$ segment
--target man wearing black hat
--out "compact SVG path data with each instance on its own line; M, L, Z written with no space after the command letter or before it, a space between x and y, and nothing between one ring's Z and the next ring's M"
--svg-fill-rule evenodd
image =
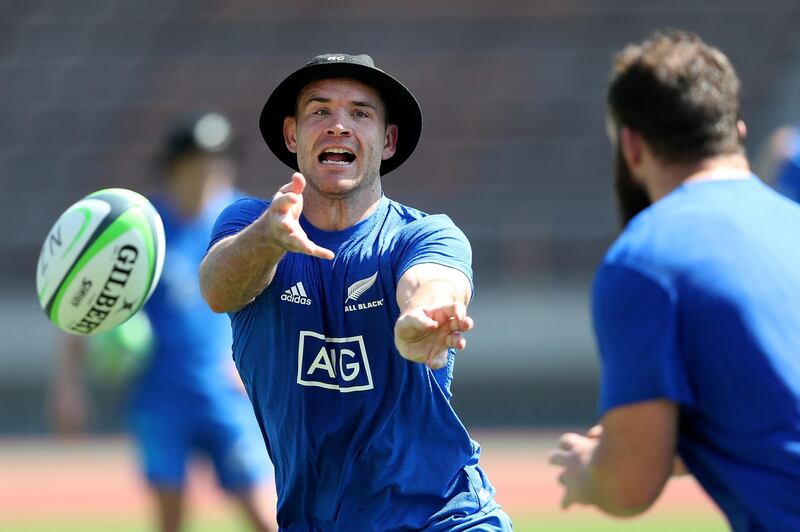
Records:
M234 336L234 358L251 399L276 469L279 525L285 530L511 530L511 522L494 500L494 489L478 466L479 446L471 440L449 403L454 353L465 346L463 334L474 326L465 310L471 295L471 250L464 234L444 215L429 216L384 197L380 177L392 171L411 155L421 134L421 111L413 95L397 80L375 67L370 56L335 53L318 56L283 81L267 101L259 121L262 133L273 154L297 172L270 200L243 199L228 207L217 221L207 255L201 265L201 288L212 310L230 313Z
M220 113L200 113L179 121L166 137L158 162L163 172L157 193L151 197L163 220L168 248L160 282L143 309L152 332L153 350L129 382L128 418L144 474L157 500L160 531L179 531L184 521L184 494L188 468L195 454L202 454L213 464L220 486L244 508L255 531L275 530L274 498L269 489L270 466L251 407L231 361L231 333L226 319L209 311L198 289L197 268L206 248L208 235L221 210L240 195L233 187L235 170L231 154L232 130L229 121ZM79 428L86 411L80 387L79 362L84 348L79 337L69 335L66 353L55 381L55 418L62 429ZM107 339L107 349L97 355L118 358L125 356L125 345ZM125 334L113 330L114 338L126 338ZM119 331L135 323L129 320ZM131 331L140 340L143 333ZM89 343L90 355L96 344Z

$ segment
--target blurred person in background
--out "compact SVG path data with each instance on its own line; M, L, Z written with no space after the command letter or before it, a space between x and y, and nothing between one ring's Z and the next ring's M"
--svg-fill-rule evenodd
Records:
M771 136L767 148L766 177L771 177L774 188L790 199L800 202L800 125L787 125L776 130Z
M242 506L256 531L277 531L275 516L276 497L270 483L271 465L250 404L231 358L231 333L227 318L211 312L200 295L197 270L214 223L221 210L239 195L234 187L235 167L231 152L233 133L229 121L219 113L202 113L178 122L166 139L159 163L163 179L152 201L163 219L166 237L165 265L159 284L144 308L153 334L153 351L128 383L128 424L136 444L143 472L156 497L161 530L170 532L180 530L184 520L184 500L187 469L194 454L202 454L213 463L220 486ZM83 429L87 420L87 400L81 383L87 350L86 339L70 335L53 380L53 417L58 429L64 434ZM105 360L114 361L124 353L99 353Z
M296 173L269 201L250 197L232 204L220 216L200 271L202 290L211 308L231 315L236 363L254 406L275 466L279 497L278 520L282 529L355 531L380 530L511 530L510 520L494 499L494 489L478 465L480 447L468 434L449 402L455 351L465 347L464 333L473 327L466 310L472 293L471 249L465 236L447 216L426 214L388 199L383 193L382 177L402 164L413 152L422 130L422 114L415 97L397 80L376 67L369 56L335 53L318 56L277 85L261 113L261 132L273 153Z
M564 469L559 478L565 489L562 507L588 503L616 516L636 515L651 506L672 474L686 467L717 503L735 531L800 530L800 218L800 207L773 191L752 174L742 144L746 128L740 119L739 80L726 56L691 33L672 31L657 33L641 44L627 46L616 58L608 95L609 131L616 157L617 189L625 228L600 264L593 286L592 314L601 360L600 423L585 435L565 433L549 460Z

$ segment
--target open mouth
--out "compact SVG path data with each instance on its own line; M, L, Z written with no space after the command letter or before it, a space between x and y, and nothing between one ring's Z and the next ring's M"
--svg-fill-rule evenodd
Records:
M351 164L356 158L355 154L350 150L343 148L327 148L319 155L318 159L320 163L328 165L338 165L343 166Z

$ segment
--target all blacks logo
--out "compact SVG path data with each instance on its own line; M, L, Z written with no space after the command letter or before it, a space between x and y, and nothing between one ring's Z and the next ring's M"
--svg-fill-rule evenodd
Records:
M104 322L119 299L130 277L139 254L138 249L129 243L120 247L114 260L114 265L102 287L101 292L83 318L71 326L70 329L81 334L89 334ZM133 304L124 302L124 307L133 310Z

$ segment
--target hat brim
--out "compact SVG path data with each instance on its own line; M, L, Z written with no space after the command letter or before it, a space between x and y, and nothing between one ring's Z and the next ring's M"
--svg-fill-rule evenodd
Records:
M285 116L294 116L297 96L302 88L312 81L335 78L351 78L362 82L376 89L383 99L387 109L387 121L396 125L398 129L398 139L395 154L381 163L380 174L385 175L400 166L414 151L422 132L422 114L419 104L411 92L399 81L377 68L351 63L333 63L331 64L314 64L303 67L286 78L273 92L265 104L261 113L259 124L261 133L270 150L285 164L291 168L299 170L296 155L288 150L284 139L283 128Z

